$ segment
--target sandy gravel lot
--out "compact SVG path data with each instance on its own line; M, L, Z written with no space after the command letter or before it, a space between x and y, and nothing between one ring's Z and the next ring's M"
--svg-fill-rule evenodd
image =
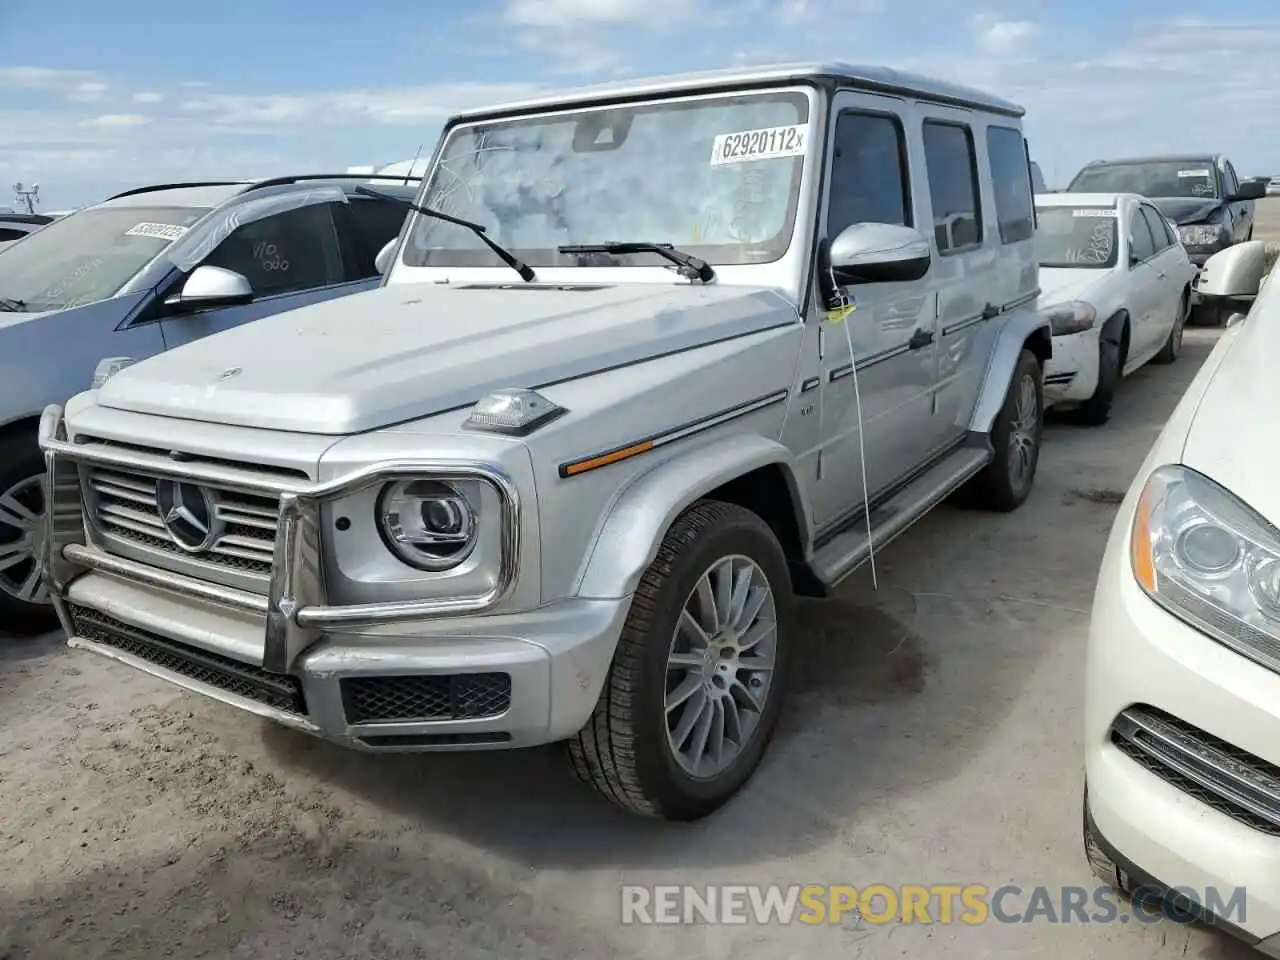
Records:
M715 818L682 828L627 818L577 787L552 749L508 754L378 757L354 754L263 723L93 656L65 650L59 637L0 643L0 958L427 958L629 958L771 960L835 957L1247 958L1255 954L1213 931L1161 923L947 926L637 927L620 924L620 883L874 883L1094 884L1080 852L1080 694L1087 611L1114 504L1214 339L1214 331L1191 330L1176 365L1144 369L1122 386L1111 423L1099 429L1051 425L1035 490L1025 508L1007 517L943 507L879 557L880 591L860 575L832 603L802 605L798 681L778 739L750 789Z

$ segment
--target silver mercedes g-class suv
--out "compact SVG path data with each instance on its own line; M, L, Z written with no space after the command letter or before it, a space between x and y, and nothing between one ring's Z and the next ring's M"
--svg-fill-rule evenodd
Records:
M1009 511L1029 495L1042 432L1042 365L1052 349L1048 322L1033 311L1038 281L1031 182L1019 107L979 92L885 69L824 64L705 74L599 88L458 115L447 124L402 234L380 254L381 288L288 312L135 363L108 357L93 389L45 411L40 429L47 465L43 566L70 642L224 702L351 747L379 751L513 748L566 740L573 769L611 801L638 813L684 821L708 814L735 793L755 770L779 719L793 650L792 596L823 596L953 491Z

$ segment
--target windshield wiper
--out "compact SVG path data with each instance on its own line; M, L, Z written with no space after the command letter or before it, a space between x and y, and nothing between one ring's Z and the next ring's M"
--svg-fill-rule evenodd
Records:
M435 210L395 196L386 194L360 185L354 188L355 193L375 199L397 203L425 216L464 227L470 230L505 263L517 272L525 282L532 282L537 279L534 271L527 265L487 236L487 230L484 225Z
M4 297L0 297L0 312L24 312L27 307L26 301L19 299Z
M679 274L689 279L697 279L707 283L715 277L714 270L707 262L675 248L669 243L642 242L608 242L596 244L567 245L558 247L558 252L565 254L605 253L610 254L654 253L677 265Z

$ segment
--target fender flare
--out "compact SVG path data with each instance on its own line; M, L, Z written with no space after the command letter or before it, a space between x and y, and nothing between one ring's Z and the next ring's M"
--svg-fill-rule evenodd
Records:
M1052 335L1049 321L1033 310L1019 309L1004 315L1006 319L996 337L974 407L969 428L974 433L988 434L1004 404L1021 352L1031 338L1042 338L1042 360L1052 355Z
M1127 308L1121 306L1103 323L1100 333L1100 337L1118 345L1122 342L1124 329L1130 318Z
M779 466L788 485L802 543L797 545L801 551L808 551L808 509L802 486L797 482L791 452L780 443L761 435L737 435L724 437L684 450L636 478L612 503L597 531L576 582L575 595L582 598L615 599L633 594L642 575L655 558L663 537L681 512L718 487L763 467Z

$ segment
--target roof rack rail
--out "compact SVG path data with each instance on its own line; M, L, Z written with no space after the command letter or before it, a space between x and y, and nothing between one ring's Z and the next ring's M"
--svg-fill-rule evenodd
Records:
M107 198L108 201L131 196L163 190L193 188L217 186L233 186L246 184L252 182L244 180L210 180L208 181L194 181L157 184L139 187L124 191Z
M422 176L406 176L402 174L352 173L348 172L336 174L319 174L284 176L258 181L247 187L247 191L302 182L341 179L366 181L371 180L380 180L397 181L402 183L415 182L421 182Z

